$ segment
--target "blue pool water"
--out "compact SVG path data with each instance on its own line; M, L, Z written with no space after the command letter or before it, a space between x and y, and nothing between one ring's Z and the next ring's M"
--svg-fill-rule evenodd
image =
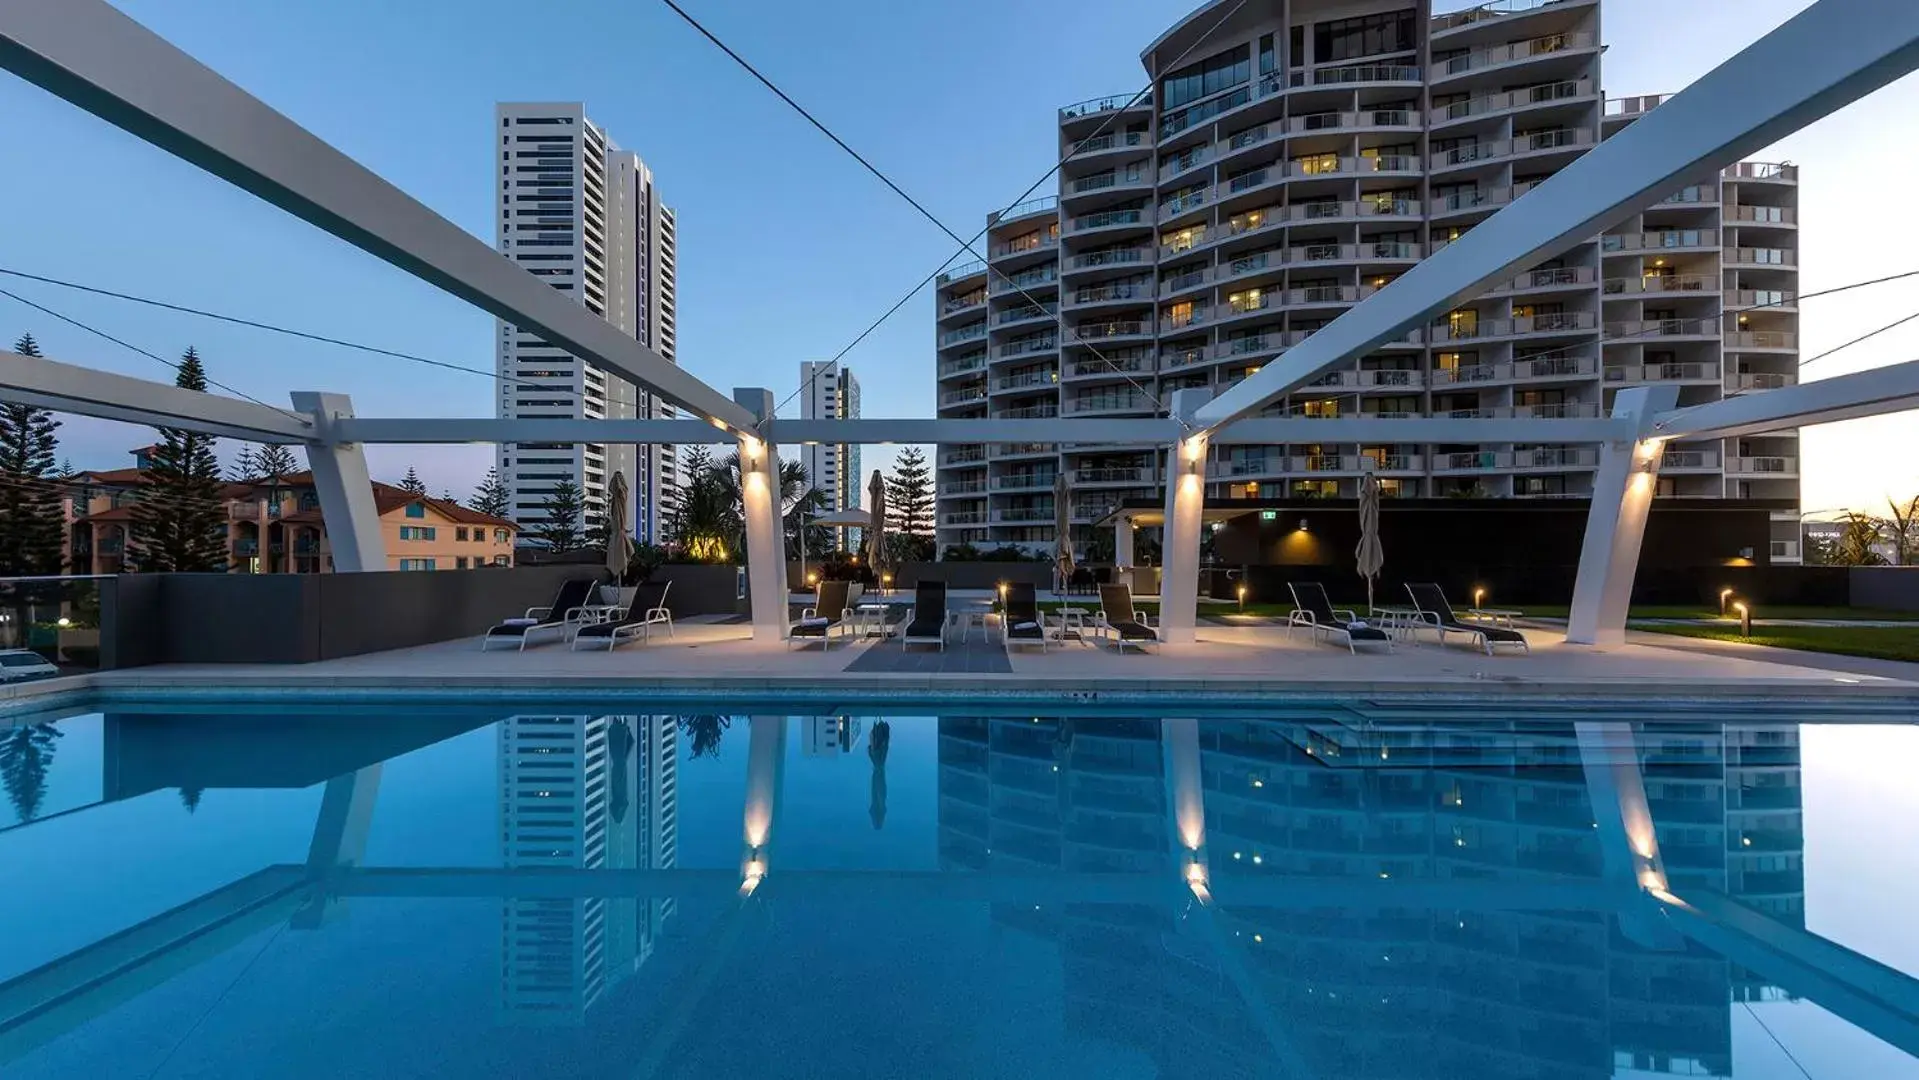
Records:
M1554 707L1213 709L1198 718L870 705L800 717L760 706L605 702L591 707L193 704L176 698L0 720L0 1078L559 1077L1266 1077L1919 1077L1919 923L1910 914L1919 874L1919 727L1752 710L1661 715Z

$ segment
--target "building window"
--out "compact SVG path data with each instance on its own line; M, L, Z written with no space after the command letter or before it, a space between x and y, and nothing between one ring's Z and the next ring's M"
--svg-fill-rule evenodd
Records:
M456 529L456 541L461 542L466 542L469 538L469 530L465 527L460 527Z
M503 555L498 555L494 557L493 562L495 566L506 566L510 565L509 556Z
M469 561L466 556L460 556L456 558L456 569L468 569Z
M509 540L509 532L505 529L501 528L494 530L494 541L497 543L507 543Z
M1410 51L1415 46L1415 15L1409 11L1397 12L1323 22L1314 27L1314 62L1320 64L1390 53Z
M1160 108L1172 109L1248 81L1251 74L1248 47L1241 45L1181 69L1168 76L1162 84Z
M411 503L405 509L405 516L409 518L425 518L425 508L423 504L417 503Z
M431 558L410 558L399 560L399 569L403 571L430 571L436 569L436 560Z
M399 532L399 538L404 541L408 540L417 541L431 541L437 538L437 527L401 526Z

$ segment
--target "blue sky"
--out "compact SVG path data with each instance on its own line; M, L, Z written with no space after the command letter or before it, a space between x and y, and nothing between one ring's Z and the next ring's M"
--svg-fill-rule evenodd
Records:
M491 121L496 100L581 100L617 141L645 158L680 216L680 362L716 386L767 385L784 397L795 388L800 360L834 355L955 246L659 4L593 0L533 8L491 0L275 0L120 0L119 7L478 236L492 240ZM1192 6L1193 0L1102 0L1096 19L1068 0L981 0L963 5L829 0L782 6L744 0L689 0L687 7L964 236L1051 165L1057 105L1140 87L1139 49ZM15 167L0 171L0 266L145 294L490 370L492 319L13 78L0 77ZM194 343L218 380L274 404L292 388L346 390L362 415L490 415L492 381L8 280L3 286L167 357ZM1802 164L1803 290L1919 267L1919 245L1897 243L1906 220L1854 189L1862 175L1911 176L1919 151L1881 138L1919 105L1911 79L1761 155ZM1607 0L1609 96L1676 90L1806 4L1806 0L1719 0L1703 3ZM1886 418L1808 435L1806 508L1877 502L1880 494L1919 492L1919 446L1909 418ZM866 415L932 415L930 296L924 292L846 358L863 382ZM1809 354L1919 306L1919 285L1904 283L1808 304L1802 318ZM0 297L0 337L31 328L49 355L131 374L165 379L164 367ZM434 491L468 492L492 456L482 447L374 448L375 475L393 480L415 463ZM143 432L101 422L69 420L65 451L78 465L118 466ZM1919 327L1889 334L1809 370L1831 374L1919 356Z

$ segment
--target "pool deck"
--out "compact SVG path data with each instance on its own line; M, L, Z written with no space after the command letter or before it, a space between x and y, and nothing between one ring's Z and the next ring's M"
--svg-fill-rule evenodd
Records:
M1531 655L1503 651L1492 658L1457 641L1443 648L1430 641L1358 653L1276 627L1201 625L1196 643L1121 655L1102 642L1007 652L976 629L965 646L954 642L944 653L877 639L831 648L756 644L742 623L687 620L674 637L627 645L615 652L569 650L563 642L527 649L481 651L477 638L301 665L161 665L7 688L0 701L61 689L139 690L170 688L273 691L363 688L409 693L487 689L508 691L615 690L725 691L742 694L799 690L877 694L1057 695L1076 702L1165 693L1250 698L1368 696L1381 698L1519 696L1534 698L1795 698L1803 700L1870 700L1883 707L1910 704L1919 716L1919 664L1852 661L1835 667L1833 657L1740 645L1701 648L1699 642L1636 633L1626 646L1602 651L1566 644L1558 631L1528 630Z

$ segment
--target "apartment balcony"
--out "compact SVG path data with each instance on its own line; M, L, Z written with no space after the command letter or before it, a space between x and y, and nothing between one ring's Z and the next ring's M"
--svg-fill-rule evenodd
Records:
M987 329L985 320L938 334L938 347L943 349L985 339Z
M1593 49L1598 44L1593 33L1573 32L1549 35L1477 49L1434 65L1431 76L1435 83L1467 74L1555 54Z
M987 485L984 479L970 479L968 480L948 481L938 484L937 491L940 496L976 496L983 495L987 489Z
M1734 331L1723 334L1724 347L1730 351L1755 352L1796 352L1798 345L1796 333L1780 331Z
M1464 341L1480 341L1497 338L1583 333L1593 331L1598 325L1595 313L1573 311L1503 319L1456 320L1431 326L1428 337L1435 344Z
M1421 70L1417 66L1393 65L1356 65L1343 67L1289 72L1288 87L1295 90L1332 87L1355 88L1370 86L1419 86L1423 83Z
M1717 275L1698 275L1644 276L1606 278L1602 285L1602 294L1608 296L1660 295L1694 293L1703 295L1720 292L1721 282Z
M1493 187L1455 192L1445 196L1432 199L1428 203L1428 215L1436 219L1459 213L1500 208L1512 202L1515 196L1511 187Z
M1791 207L1734 204L1723 208L1724 221L1730 224L1767 225L1786 227L1797 227L1796 210Z
M1355 386L1362 390L1388 392L1423 388L1426 384L1425 373L1419 370L1403 369L1363 369L1353 373Z
M1697 340L1717 340L1720 336L1717 315L1700 319L1625 320L1605 322L1603 334L1611 343L1626 339L1650 339L1655 338Z
M1073 142L1070 148L1071 153L1076 161L1095 159L1103 155L1134 150L1151 145L1145 132L1115 132L1111 130Z
M1123 357L1091 356L1076 359L1067 367L1065 379L1123 378L1138 374L1151 375L1155 367L1151 356L1127 356Z
M1506 369L1505 376L1515 381L1552 381L1581 380L1595 377L1599 372L1599 365L1593 358L1578 356L1554 356L1542 358L1517 360L1508 365L1496 365Z
M1193 163L1223 162L1243 152L1266 146L1283 135L1285 129L1279 121L1265 123L1234 133L1223 140L1213 143L1204 161ZM1166 178L1163 172L1162 181Z
M1003 310L995 314L992 321L995 328L1041 321L1050 321L1057 318L1058 306L1055 302L1050 304L1027 305Z
M1070 180L1063 183L1063 190L1067 198L1107 192L1135 191L1150 192L1155 185L1156 175L1145 169L1128 166L1115 168Z
M1601 251L1608 254L1650 251L1705 251L1720 248L1720 240L1717 230L1705 229L1673 229L1639 233L1611 234L1601 237Z
M1770 558L1779 561L1799 561L1801 557L1801 546L1798 541L1772 540L1770 544Z
M1512 468L1513 454L1509 452L1489 451L1476 451L1439 454L1432 458L1432 472L1437 475L1451 473L1472 473Z
M1420 126L1420 119L1417 113L1407 110L1374 109L1358 111L1336 111L1312 113L1290 117L1285 122L1288 135L1385 129L1408 129Z
M1771 390L1798 385L1798 375L1791 373L1729 373L1725 374L1723 386L1725 392L1729 394Z
M1153 399L1142 393L1135 392L1123 394L1103 394L1080 398L1067 398L1062 414L1070 416L1104 415L1158 411L1159 407Z
M1365 459L1358 455L1323 455L1293 456L1287 459L1287 471L1296 474L1358 474L1362 472Z
M1203 209L1211 204L1219 193L1225 191L1225 184L1217 187L1196 187L1159 202L1156 208L1158 221L1165 223L1170 223L1179 216ZM1261 175L1268 170L1257 170Z
M988 397L985 385L975 387L944 392L939 395L939 407L944 408L954 408L974 404L984 403Z
M1072 522L1095 522L1105 517L1119 507L1122 500L1115 498L1074 500L1070 512Z
M1791 184L1797 184L1797 166L1786 163L1741 162L1722 170L1722 179L1742 182L1757 181Z
M1422 257L1422 245L1413 243L1376 242L1364 244L1319 244L1287 248L1286 260L1288 264L1347 262L1418 262Z
M1055 485L1056 477L1051 471L1035 472L1008 474L993 478L991 487L996 491L1020 491L1049 490Z
M1721 378L1719 364L1702 362L1675 362L1671 363L1627 365L1608 365L1605 369L1605 381L1609 383L1678 382L1719 382Z
M1673 94L1657 94L1611 99L1607 100L1604 107L1604 115L1607 120L1635 119L1671 98Z
M1159 366L1162 372L1192 367L1207 362L1211 357L1211 349L1203 345L1192 345L1183 347L1163 348L1159 351L1158 358Z
M1708 472L1717 471L1720 463L1720 455L1717 451L1709 449L1687 450L1668 449L1662 455L1660 467L1661 472Z
M1145 248L1117 248L1081 253L1071 257L1070 267L1076 271L1106 267L1143 265L1152 263L1150 250Z
M1479 117L1496 115L1515 110L1594 96L1594 83L1589 78L1563 81L1492 94L1433 109L1429 115L1434 127Z
M226 503L226 515L229 521L256 521L266 515L267 503L255 500L234 500Z
M1153 323L1149 320L1126 320L1122 319L1090 323L1081 323L1070 328L1067 332L1067 341L1080 343L1113 340L1128 340L1149 338L1153 336Z
M1019 340L1000 344L995 351L996 358L1001 360L1020 356L1035 355L1056 351L1058 347L1058 338L1052 335L1042 337Z
M1598 461L1598 452L1595 448L1577 447L1546 447L1514 451L1510 456L1511 468L1523 470L1554 470L1596 468Z
M1079 308L1108 304L1151 303L1155 297L1155 289L1150 281L1137 282L1123 281L1090 286L1082 286L1067 294L1064 299L1066 307Z
M1287 457L1275 456L1246 456L1217 459L1210 464L1208 471L1210 476L1217 478L1260 476L1277 476L1287 472Z
M1057 372L1049 370L1041 372L1030 372L1014 375L1003 376L994 380L993 388L996 393L1016 391L1052 386L1058 382Z
M941 272L936 279L936 285L942 288L985 273L986 269L985 263L981 261L973 261L946 270Z
M955 511L943 513L939 516L939 521L942 526L962 526L987 524L987 513L983 511L973 511Z
M939 318L944 318L976 311L983 308L986 302L986 291L982 288L980 291L962 296L949 298L939 305Z
M1532 292L1584 287L1589 287L1596 279L1596 272L1590 267L1563 267L1535 270L1498 284L1487 290L1487 295L1524 292Z
M1723 263L1727 268L1776 269L1797 269L1797 254L1796 249L1770 247L1764 248L1738 247L1726 249L1723 255Z
M1512 143L1506 140L1491 140L1458 147L1432 155L1428 158L1430 170L1437 172L1478 164L1508 157L1512 151Z
M1116 484L1127 485L1152 484L1157 482L1157 470L1143 467L1108 467L1104 468L1084 468L1076 470L1072 476L1073 484L1087 486Z
M1054 215L1058 208L1058 195L1049 195L1028 200L991 215L989 219L991 225L1000 226L1012 223L1025 218Z
M1155 220L1154 212L1150 209L1127 208L1125 209L1109 210L1074 216L1067 221L1067 232L1074 236L1109 231L1150 229Z
M1043 255L1056 250L1059 242L1057 236L1028 234L1028 236L1020 237L994 244L989 251L989 257L994 263L1026 256Z
M1742 309L1765 308L1782 311L1797 311L1797 292L1792 290L1733 289L1727 291L1723 302L1726 309Z
M993 419L1049 419L1057 417L1059 413L1057 404L1052 401L1042 404L997 410L993 415Z
M942 452L938 458L939 465L943 467L960 467L983 464L987 457L983 450L977 447L966 449Z
M1160 166L1158 173L1160 186L1167 186L1170 181L1181 175L1203 166L1212 164L1215 159L1213 145L1202 144L1179 153Z
M1049 524L1056 520L1055 511L1049 508L1036 508L1028 507L993 510L989 518L993 524Z
M1730 476L1791 478L1799 476L1799 458L1787 456L1742 456L1726 458L1726 474Z
M1100 117L1107 113L1125 111L1151 112L1153 105L1153 94L1147 93L1135 101L1133 94L1115 95L1091 99L1063 107L1059 111L1059 119L1062 124L1077 120Z
M1049 288L1056 284L1058 279L1058 268L1055 263L1005 276L995 275L989 287L989 293L994 296Z
M961 358L940 362L937 369L938 378L942 380L959 377L984 370L987 364L984 351Z

